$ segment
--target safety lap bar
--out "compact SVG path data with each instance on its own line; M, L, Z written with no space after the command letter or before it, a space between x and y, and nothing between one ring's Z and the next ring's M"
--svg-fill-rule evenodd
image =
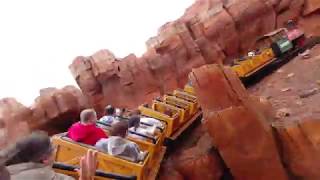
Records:
M129 118L120 116L117 116L117 117L122 119L125 120L129 120ZM141 124L149 126L153 126L152 125L144 122L140 122ZM163 132L163 128L157 126L156 128L160 130L162 132Z
M134 131L129 130L130 133L144 138L152 140L153 144L156 144L156 139L153 137L148 136Z
M143 122L139 122L142 124L150 127L154 125L147 123ZM163 128L156 126L156 128L160 130L160 132L163 132Z
M97 121L96 124L104 125L105 126L112 127L111 124L104 123L99 121Z
M138 178L135 176L125 176L117 174L111 173L107 173L100 170L96 170L95 175L96 176L100 177L113 179L120 180L135 180ZM65 164L56 162L53 164L53 168L61 170L69 171L73 171L76 172L76 169L79 169L79 167Z

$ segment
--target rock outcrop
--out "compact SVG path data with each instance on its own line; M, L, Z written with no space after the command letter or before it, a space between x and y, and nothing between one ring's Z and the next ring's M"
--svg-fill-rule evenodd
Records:
M46 130L50 134L59 133L65 131L73 122L77 121L81 110L87 107L88 103L80 90L73 86L66 86L61 89L51 88L47 88L40 90L40 96L36 98L32 106L28 107L23 105L13 98L5 98L0 100L0 148L6 146L8 142L13 143L16 139L29 133L30 130Z
M12 98L5 98L0 100L0 149L10 144L15 142L19 138L29 133L30 128L29 130L28 122L32 122L34 120L32 115L32 111L27 107L16 101L16 99Z
M318 171L320 164L319 165L320 155L319 138L320 134L319 130L320 126L320 119L305 119L298 121L287 121L274 123L273 125L276 129L276 130L281 147L281 153L283 157L284 161L292 175L297 178L302 177L307 180L312 180L320 178L320 172Z
M273 117L262 107L268 107L264 105L256 106L261 102L249 96L236 74L229 69L218 65L207 65L193 70L190 77L203 111L204 121L205 126L212 139L215 146L219 151L222 157L235 179L258 179L262 180L275 179L288 179L287 175L282 164L273 135L268 119Z
M69 67L75 79L92 106L101 114L102 109L108 104L131 109L160 95L182 86L188 81L188 74L192 69L207 64L222 63L226 64L230 63L233 58L245 53L251 49L255 49L255 43L257 38L262 35L283 26L290 19L298 21L300 26L310 35L320 35L319 26L317 22L320 18L319 10L320 2L315 0L197 0L179 19L165 24L159 28L157 36L151 38L146 42L147 50L141 58L131 54L124 58L117 58L108 50L102 50L88 57L78 56Z

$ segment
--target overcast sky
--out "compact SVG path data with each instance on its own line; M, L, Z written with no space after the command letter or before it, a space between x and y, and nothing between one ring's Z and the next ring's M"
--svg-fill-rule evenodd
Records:
M76 55L90 55L100 49L110 49L118 57L123 57L130 53L134 53L140 56L145 50L145 41L150 37L156 35L157 30L160 26L168 21L176 19L183 14L184 10L192 4L193 0L74 0L0 0L0 81L0 98L7 97L15 97L21 102L27 105L31 104L41 88L48 87L61 87L68 84L76 84L68 70L68 66Z

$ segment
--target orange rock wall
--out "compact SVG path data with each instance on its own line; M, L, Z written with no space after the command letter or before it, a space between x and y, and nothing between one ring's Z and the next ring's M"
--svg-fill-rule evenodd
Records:
M61 90L53 89L42 90L32 107L27 107L33 114L29 123L32 129L45 129L52 131L58 126L65 127L70 124L69 120L78 118L79 109L89 106L95 108L101 116L105 104L112 104L119 107L134 108L143 103L148 102L155 97L182 86L186 83L188 74L192 69L206 64L219 63L228 63L233 58L249 49L254 47L255 38L280 26L288 19L296 19L308 35L320 35L319 19L320 13L320 2L316 0L199 0L189 7L181 17L174 22L170 22L160 27L158 35L149 39L146 44L148 49L141 58L132 54L118 60L113 53L108 50L101 50L88 57L80 56L76 58L70 66L71 72L82 91L69 86ZM20 108L9 104L20 104L13 99L4 99L0 109L11 109L12 114L20 113ZM14 122L19 120L1 119L1 128L8 126L7 122Z
M151 38L146 42L147 50L141 58L131 54L124 58L118 59L108 50L102 50L88 57L77 57L70 66L71 72L84 94L88 99L91 105L101 114L104 107L108 104L120 107L134 108L143 103L145 103L160 95L182 86L188 81L188 74L192 69L206 64L221 63L227 64L234 58L254 48L256 38L281 26L289 19L300 20L299 25L310 35L320 35L319 26L320 15L319 12L320 2L316 0L198 0L190 7L189 7L181 17L175 21L167 23L160 27L157 36Z
M298 120L275 120L274 112L271 105L264 99L249 96L233 72L228 69L218 65L207 65L200 68L194 69L190 76L203 112L203 126L211 137L211 141L218 150L227 167L229 168L234 179L260 179L258 180L280 179L314 180L320 178L319 168L319 157L320 149L319 144L320 130L320 118L310 117Z
M50 134L59 133L65 131L73 122L77 121L81 110L87 107L88 103L80 90L73 86L66 86L62 89L48 88L40 90L40 95L35 100L31 107L27 107L18 102L13 98L5 98L0 100L0 149L10 143L14 143L16 139L29 133L30 130L35 130L39 129L47 131Z
M203 122L204 126L212 138L213 143L220 153L224 161L229 168L235 179L253 179L266 180L273 179L284 180L289 179L281 162L281 160L269 121L272 121L272 115L267 109L268 106L259 102L254 98L250 97L235 73L228 68L224 68L220 65L207 65L200 68L194 69L190 76L192 82L199 102L202 108L204 121Z

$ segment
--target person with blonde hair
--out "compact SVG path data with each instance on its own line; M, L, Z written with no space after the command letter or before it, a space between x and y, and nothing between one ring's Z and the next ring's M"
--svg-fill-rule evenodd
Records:
M96 112L92 109L86 109L81 112L80 117L80 122L78 122L74 124L69 128L68 133L68 137L77 142L78 142L94 146L96 142L103 138L107 138L107 136L105 132L100 128L96 126L97 117Z

